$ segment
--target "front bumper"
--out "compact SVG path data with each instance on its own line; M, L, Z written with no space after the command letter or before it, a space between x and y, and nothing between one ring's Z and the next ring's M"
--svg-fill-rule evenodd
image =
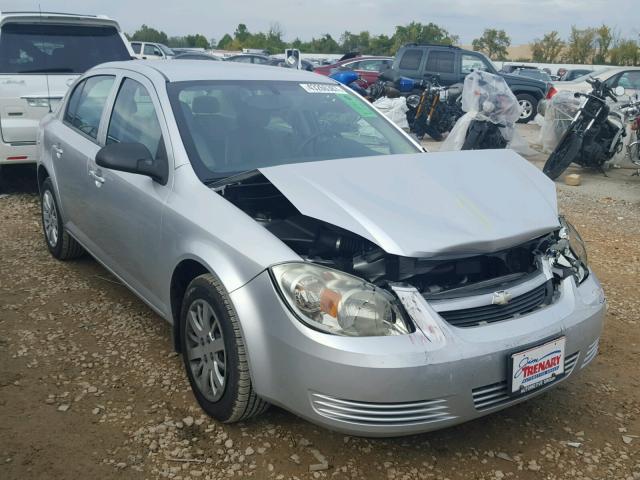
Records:
M571 277L559 286L560 296L552 305L518 318L471 328L456 328L437 318L446 334L447 344L433 352L427 339L420 331L401 336L352 338L325 334L306 327L290 313L277 294L268 275L265 271L246 285L232 293L231 297L240 319L247 347L253 384L258 394L265 399L317 424L350 434L370 436L397 436L429 431L464 422L528 399L574 375L595 357L605 311L604 293L593 273L578 288ZM507 394L508 358L513 353L561 335L566 337L565 376L546 387L516 398Z

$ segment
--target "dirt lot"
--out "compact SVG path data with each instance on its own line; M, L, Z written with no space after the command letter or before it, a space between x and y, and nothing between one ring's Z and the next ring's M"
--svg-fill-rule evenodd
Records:
M637 289L640 276L640 179L627 170L616 170L609 178L587 173L582 187L558 186L561 209L580 230L588 243L591 264L604 284L610 308L598 358L584 372L547 394L505 411L444 431L404 438L377 440L349 437L318 428L275 407L257 420L237 425L221 425L203 416L191 395L180 358L172 352L169 327L89 257L65 264L54 260L45 249L39 222L39 205L30 169L19 169L6 179L14 192L0 198L0 479L150 478L234 478L473 479L640 479L640 296ZM329 469L313 472L309 468L325 459Z

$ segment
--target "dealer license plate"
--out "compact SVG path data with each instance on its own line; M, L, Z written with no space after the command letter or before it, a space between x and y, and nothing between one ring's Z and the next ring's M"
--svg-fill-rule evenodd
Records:
M512 373L511 386L511 393L526 393L555 381L556 379L564 374L565 344L565 336L539 346L534 347L525 351L513 354L511 357Z

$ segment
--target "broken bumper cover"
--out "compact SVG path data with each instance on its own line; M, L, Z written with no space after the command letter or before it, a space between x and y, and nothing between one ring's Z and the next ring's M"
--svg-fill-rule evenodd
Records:
M268 275L265 271L247 284L231 293L231 298L240 318L249 356L252 380L257 393L265 399L317 424L350 434L370 436L397 436L429 431L464 422L528 399L574 375L595 357L606 306L602 289L593 273L578 287L572 277L564 280L559 287L560 295L554 304L522 317L473 328L456 328L437 318L446 334L445 344L436 346L419 330L411 334L385 337L343 337L321 333L303 325L281 301ZM565 376L544 387L522 396L512 397L508 390L508 361L510 354L559 336L566 337Z

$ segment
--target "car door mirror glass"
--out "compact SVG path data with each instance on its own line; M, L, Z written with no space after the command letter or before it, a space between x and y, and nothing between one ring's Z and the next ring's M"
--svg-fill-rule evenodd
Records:
M146 146L140 143L111 143L101 148L96 155L95 161L97 165L108 169L137 174L148 176L159 183L166 184L167 178L167 173L161 162L156 162Z

